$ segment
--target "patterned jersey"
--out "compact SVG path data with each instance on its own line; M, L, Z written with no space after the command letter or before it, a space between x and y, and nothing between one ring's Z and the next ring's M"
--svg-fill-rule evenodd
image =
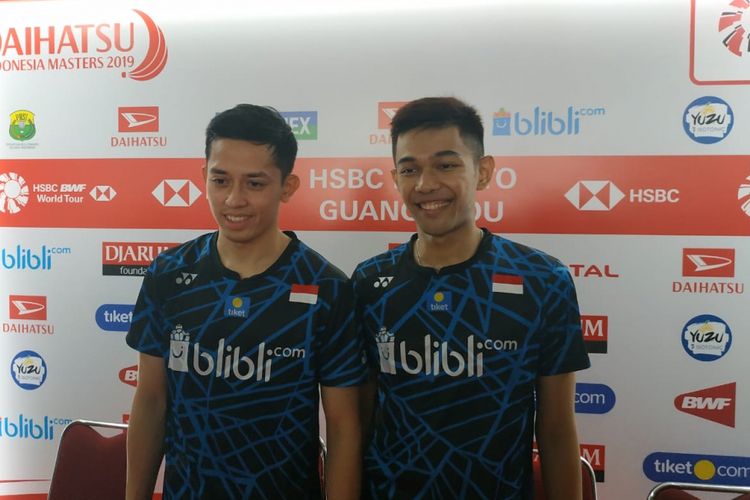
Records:
M372 440L365 456L365 495L372 498L445 499L469 498L518 499L532 498L531 455L535 409L535 384L538 377L585 369L590 364L584 346L575 289L567 268L554 258L539 251L486 232L475 255L466 262L437 271L416 265L412 251L416 234L410 242L360 264L354 272L357 317L364 332L372 368L378 371L378 400Z
M353 299L346 276L290 233L292 240L277 261L263 273L244 280L221 264L216 247L216 233L212 232L161 254L151 265L143 281L126 342L140 352L162 357L167 368L168 406L165 444L166 455L165 498L251 498L255 499L318 498L321 494L317 468L319 386L350 386L360 384L366 376L362 343L353 326Z

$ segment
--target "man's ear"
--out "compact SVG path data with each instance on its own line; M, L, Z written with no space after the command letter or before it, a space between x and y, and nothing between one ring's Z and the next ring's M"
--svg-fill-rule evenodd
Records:
M482 190L488 187L489 183L491 182L495 167L494 157L490 155L486 155L479 159L478 164L478 171L477 190Z
M282 188L281 201L285 203L289 201L300 185L300 180L298 176L294 174L289 174L283 182Z

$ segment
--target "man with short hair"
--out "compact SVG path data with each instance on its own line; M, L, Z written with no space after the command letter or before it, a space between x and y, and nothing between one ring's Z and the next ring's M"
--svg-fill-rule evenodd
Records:
M329 499L353 499L359 497L361 444L357 402L358 386L366 377L361 340L353 326L353 306L346 276L291 233L278 230L279 203L288 202L300 184L292 170L298 147L291 130L279 113L271 108L244 104L215 115L206 131L206 164L203 169L207 200L219 229L160 254L148 269L136 304L127 343L139 352L139 381L133 402L128 435L127 499L150 499L162 455L166 455L164 498L239 499L320 498L318 409L319 387L327 424L328 457L326 465L326 492Z
M365 336L376 383L363 392L363 420L373 419L372 437L364 459L363 495L369 498L427 499L486 498L509 500L533 498L532 469L532 441L536 433L547 496L551 499L581 499L579 452L573 406L576 371L590 366L583 341L575 289L567 269L560 261L540 251L489 233L475 224L475 193L490 184L495 160L483 152L483 125L475 109L454 98L424 98L406 104L393 117L391 131L394 162L393 181L417 225L417 233L406 243L360 264L354 272L357 317Z

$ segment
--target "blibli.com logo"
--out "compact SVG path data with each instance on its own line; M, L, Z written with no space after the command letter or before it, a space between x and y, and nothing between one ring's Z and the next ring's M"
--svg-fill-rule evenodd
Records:
M63 427L69 424L73 420L46 416L42 418L30 417L20 413L17 417L0 417L0 438L13 439L54 440L54 425Z
M647 456L643 463L643 471L650 480L657 482L665 482L670 481L679 482L713 484L719 484L731 486L747 486L750 482L750 457L727 456L656 452Z
M51 270L53 262L52 256L56 254L71 254L71 249L67 247L50 247L43 245L37 250L16 245L16 247L8 249L4 248L0 250L0 263L4 269L31 270Z
M438 291L433 293L428 301L427 308L429 312L439 312L437 311L447 312L451 310L451 296L450 292L442 292Z
M502 136L551 135L555 136L568 135L578 135L581 130L581 117L589 117L604 116L607 110L602 107L595 108L585 107L576 108L569 105L564 112L543 110L537 105L530 113L511 112L503 108L493 114L493 135Z
M583 383L577 383L575 394L575 413L603 414L607 413L614 407L616 400L614 391L608 386L603 384Z

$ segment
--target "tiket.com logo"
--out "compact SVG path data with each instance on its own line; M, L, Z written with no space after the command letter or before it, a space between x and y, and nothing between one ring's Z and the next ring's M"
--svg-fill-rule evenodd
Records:
M10 118L9 136L16 141L27 141L33 138L36 133L35 116L33 112L26 110L18 110L11 113Z
M695 100L688 105L683 115L683 126L686 134L694 141L703 144L714 144L726 138L733 128L734 118L732 108L723 100L714 96L705 96Z
M605 108L580 107L568 106L563 112L557 111L543 110L540 106L535 106L530 114L523 114L519 112L512 113L503 108L493 114L493 136L507 136L516 135L521 136L532 135L536 136L549 135L555 136L568 135L579 135L581 128L581 118L603 116L607 113Z
M18 353L11 361L10 371L14 382L20 387L25 390L35 390L42 386L47 377L47 366L45 360L36 351L26 350Z
M740 208L746 215L750 217L750 175L746 179L747 182L741 184L738 190L737 198L740 202ZM1 202L0 206L2 206Z
M596 482L605 482L605 452L606 450L604 445L588 444L579 444L580 451L580 455L590 463L594 471Z
M24 178L13 172L0 173L0 213L17 214L26 206L29 200L29 188Z
M102 274L112 276L143 276L151 263L161 252L179 245L179 243L124 242L102 242Z
M164 207L189 207L200 197L201 193L200 189L189 180L183 179L170 179L161 181L151 193Z
M585 346L588 353L598 353L603 354L607 353L608 343L608 316L596 315L580 315L581 325Z
M250 304L250 297L233 296L226 299L224 311L224 317L246 318L249 316Z
M293 112L280 112L281 115L290 127L295 137L299 140L316 140L318 136L318 116L317 111L299 111Z
M718 30L721 33L723 45L734 55L741 57L750 51L750 35L745 28L748 20L742 20L750 4L747 0L732 0L722 11L719 19Z
M95 311L95 320L100 329L107 331L128 332L132 320L134 306L126 304L103 304Z
M683 453L653 452L644 459L643 466L644 474L653 482L682 482L734 486L747 486L750 475L750 457L691 454Z
M137 388L138 378L138 365L132 365L124 368L119 371L118 376L121 382L132 386Z
M736 387L735 382L682 394L676 397L674 403L677 410L705 419L733 428L735 427Z
M436 292L429 294L431 295L427 303L427 310L430 312L449 312L451 309L451 293L449 292L436 291Z
M159 75L167 63L168 51L165 37L160 27L144 12L133 9L138 21L108 19L98 23L83 19L78 23L70 25L26 26L11 27L0 31L0 69L5 72L100 70L120 73L121 77L141 81L149 80ZM137 62L134 50L144 51L143 59ZM146 27L147 39L141 35L142 29L136 29L136 25L142 25Z
M95 201L102 202L107 202L111 201L115 197L117 193L113 187L106 185L94 186L89 192L89 194Z
M118 131L122 133L151 132L159 132L159 106L143 106L141 107L118 107Z
M614 391L608 386L603 384L577 383L575 390L575 396L574 400L576 413L601 414L607 413L614 407L616 400Z
M732 333L728 324L719 317L708 314L693 317L684 327L681 333L681 341L684 349L693 358L700 361L714 361L723 357L730 349L732 342Z
M47 321L47 296L9 295L9 318L16 320L36 320Z

